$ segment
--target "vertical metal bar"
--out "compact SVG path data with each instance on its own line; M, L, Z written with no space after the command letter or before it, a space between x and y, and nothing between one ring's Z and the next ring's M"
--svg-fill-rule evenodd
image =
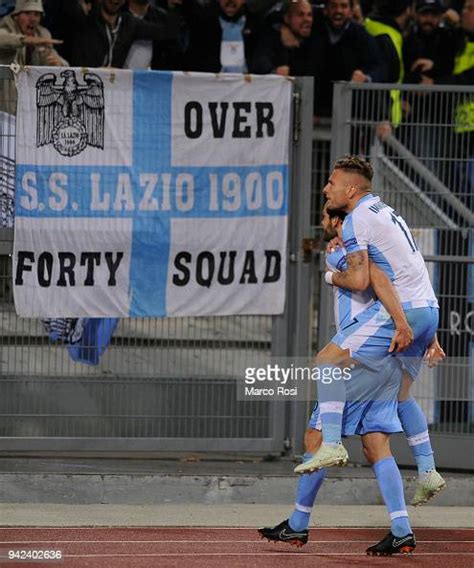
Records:
M311 262L306 262L302 250L303 239L311 236L311 199L312 145L313 129L312 125L313 99L313 78L297 78L295 88L300 96L298 116L294 116L299 134L298 139L293 145L290 192L290 228L289 251L290 262L288 273L286 311L288 318L288 355L295 357L307 357L310 351L310 314L313 267ZM299 452L303 441L306 419L306 403L291 401L287 403L287 435L293 451Z
M324 258L321 256L319 260L320 264L319 271L321 281L320 292L319 326L318 343L318 350L325 346L335 334L334 309L334 302L333 295L330 288L324 280L325 265Z
M331 134L332 138L330 160L331 165L340 157L350 152L351 146L351 113L353 94L353 89L351 83L339 82L334 85L332 124L332 130Z

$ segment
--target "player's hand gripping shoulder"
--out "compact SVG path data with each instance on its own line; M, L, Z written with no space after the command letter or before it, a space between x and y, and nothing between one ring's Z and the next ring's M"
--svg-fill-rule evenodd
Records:
M424 358L428 365L428 367L432 368L438 365L447 356L437 339L437 335L435 335L432 341L426 350Z
M343 244L342 240L337 236L330 240L327 244L326 249L326 253L327 255L331 254L337 250L338 248L342 248Z

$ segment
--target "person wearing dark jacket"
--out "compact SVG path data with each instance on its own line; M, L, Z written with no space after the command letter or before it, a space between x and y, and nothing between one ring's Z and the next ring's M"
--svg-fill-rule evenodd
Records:
M194 0L184 0L182 7L183 16L188 27L189 41L184 60L184 70L189 71L212 72L247 72L254 52L261 24L261 19L259 15L250 13L246 8L245 0L222 0L212 1L208 4L201 4Z
M406 71L405 78L405 83L420 83L422 79L422 74L433 78L445 76L452 73L454 57L456 50L456 30L441 25L445 8L441 0L417 0L415 7L415 27L404 39L403 49L404 61Z
M441 25L445 8L441 0L417 0L415 7L415 26L404 39L403 48L405 71L404 83L418 84L425 82L424 75L435 79L452 73L456 48L456 30ZM399 136L405 145L430 169L439 177L443 177L443 170L445 166L444 156L446 151L444 138L439 135L439 125L446 122L446 111L438 102L439 94L426 92L415 91L404 94L407 109L406 126L403 130L404 136Z
M182 56L180 43L178 39L165 41L137 40L133 43L127 57L124 68L135 69L172 70L181 68L181 64L180 59ZM128 0L126 10L136 17L158 25L166 24L168 16L168 8L154 5L150 0Z
M283 21L269 26L262 34L256 49L251 66L251 72L261 74L275 73L286 76L301 76L312 75L311 31L313 20L313 11L312 6L308 0L295 0L286 4L283 13Z
M440 76L436 81L429 81L427 75L424 76L424 82L429 83L461 85L474 85L474 0L465 0L464 7L462 13L462 27L457 33L457 47L454 59L454 63L452 72L445 76ZM474 124L472 129L474 131Z
M389 83L403 83L405 75L403 56L403 33L411 17L412 0L375 0L374 9L365 20L365 27L370 34L376 38L377 44L386 66L386 74L385 81ZM398 127L402 120L402 105L400 91L392 90L390 94L391 98L391 107L390 120L393 126Z
M135 17L131 14L121 11L126 0L100 0L89 11L85 11L80 0L71 0L63 4L63 11L64 19L71 25L70 62L72 66L103 67L109 67L122 68L125 63L129 50L135 40L151 40L160 41L172 40L178 37L180 22L180 16L178 11L170 11L165 22L159 23L150 23Z
M453 139L450 145L451 159L454 169L447 177L446 184L470 210L474 210L474 97L466 92L463 97L456 94L454 98L451 121L453 125L451 134ZM425 75L422 83L431 84L469 85L474 86L474 0L465 0L462 16L462 29L458 30L457 49L454 59L452 74L433 79Z
M403 33L408 22L411 16L411 0L375 0L374 9L368 16L365 21L365 26L368 32L377 39L378 46L382 53L386 64L387 72L386 81L392 83L399 82L403 82L405 74L403 59Z
M315 78L315 96L314 115L319 116L330 116L332 111L333 82L337 81L376 82L382 81L384 77L384 67L377 50L376 44L374 40L361 25L353 21L353 0L328 0L324 18L315 18L313 25L313 74Z

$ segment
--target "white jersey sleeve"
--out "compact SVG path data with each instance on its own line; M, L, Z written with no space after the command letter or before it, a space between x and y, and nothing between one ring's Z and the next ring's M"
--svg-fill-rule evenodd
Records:
M346 254L348 254L362 250L368 250L370 239L370 229L366 224L365 219L361 218L356 218L354 223L353 216L349 215L345 219L343 225L343 237L344 247L346 251Z
M437 301L424 260L404 219L392 208L381 201L379 197L370 194L362 198L346 218L343 225L343 240L348 254L361 250L367 250L369 259L383 269L391 280L400 298L403 308L407 309L430 306L438 307Z

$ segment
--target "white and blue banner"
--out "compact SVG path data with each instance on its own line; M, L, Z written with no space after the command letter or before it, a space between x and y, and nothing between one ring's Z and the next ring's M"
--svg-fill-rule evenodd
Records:
M104 317L275 314L283 312L285 299L288 196L288 158L291 81L277 76L220 75L47 68L23 69L18 76L17 157L14 258L14 291L17 314L27 317Z

